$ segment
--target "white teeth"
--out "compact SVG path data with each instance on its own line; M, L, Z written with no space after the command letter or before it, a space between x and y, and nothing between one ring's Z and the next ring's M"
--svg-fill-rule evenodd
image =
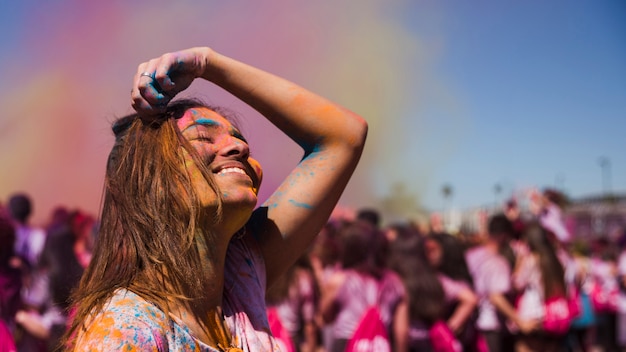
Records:
M225 168L219 171L218 175L221 174L232 173L230 172L246 175L245 171L240 168L235 167L231 167L229 168Z

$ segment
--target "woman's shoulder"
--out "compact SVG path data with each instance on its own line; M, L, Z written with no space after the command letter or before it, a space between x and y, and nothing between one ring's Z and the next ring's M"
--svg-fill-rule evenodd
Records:
M84 329L79 331L76 343L76 350L93 350L97 351L116 350L132 346L142 349L153 347L161 351L163 346L167 344L166 332L168 331L168 320L163 312L152 304L131 291L121 289L116 291L100 312L96 313L89 317Z
M451 300L456 299L463 290L469 289L471 290L470 286L465 282L458 280L453 279L443 274L437 274L437 277L440 282L445 294L447 299Z
M114 294L104 308L103 311L112 315L123 317L132 316L136 321L143 322L147 324L152 324L159 321L167 321L166 316L164 312L160 310L157 306L133 292L125 289L118 289Z

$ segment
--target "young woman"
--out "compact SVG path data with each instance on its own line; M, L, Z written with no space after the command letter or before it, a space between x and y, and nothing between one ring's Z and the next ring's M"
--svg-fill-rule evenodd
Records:
M447 298L444 317L448 325L458 338L463 347L464 351L473 351L477 348L479 336L475 325L477 317L477 307L478 299L473 288L473 281L465 260L463 245L458 238L446 233L439 233L426 236L419 244L417 252L423 262L428 264L433 273L423 276L435 274L442 286Z
M527 256L520 258L513 274L513 283L516 289L524 295L535 294L539 297L539 306L528 308L528 312L524 312L524 305L520 303L522 307L518 307L519 313L527 316L531 314L540 319L545 318L545 312L541 312L541 304L552 297L565 297L567 294L564 269L550 240L547 231L538 223L530 223L525 230L525 238L530 252ZM532 332L520 333L516 343L515 351L560 351L563 345L564 336L548 334L541 328Z
M391 346L396 351L404 351L406 346L406 336L402 336L406 329L406 324L398 324L406 310L406 301L404 288L400 277L386 267L387 245L385 236L370 224L362 221L358 221L343 229L340 235L342 252L341 257L342 269L334 273L321 287L320 313L326 323L332 323L334 328L333 341L329 352L338 352L345 351L358 328L364 315L369 308L375 305L379 308L381 322L385 329ZM374 350L384 350L381 346Z
M356 166L364 145L368 125L361 117L288 81L203 47L169 53L139 65L133 81L131 96L135 114L124 117L113 125L116 140L108 160L101 225L92 259L75 296L76 316L70 331L70 345L77 350L107 351L134 348L141 350L223 351L228 350L263 351L272 350L274 342L269 331L264 302L265 289L301 255L327 220ZM174 96L188 87L196 77L205 79L223 88L254 108L303 148L303 159L262 207L255 209L262 174L260 164L251 157L248 143L223 110L192 101L171 102Z

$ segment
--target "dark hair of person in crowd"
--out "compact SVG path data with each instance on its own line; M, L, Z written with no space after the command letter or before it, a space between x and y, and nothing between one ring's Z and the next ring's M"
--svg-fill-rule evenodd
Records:
M397 272L401 267L401 262L405 260L406 257L417 255L418 244L421 236L417 229L409 224L403 224L399 223L397 224L393 224L387 227L388 232L392 231L394 239L389 242L389 249L388 264L389 268Z
M83 272L83 268L78 261L74 251L74 245L77 237L68 225L65 231L59 231L52 233L47 237L42 254L40 265L48 271L51 298L54 304L64 309L68 309L70 294L77 285Z
M48 287L52 303L67 315L70 310L70 297L73 290L77 287L84 269L78 259L74 250L74 246L77 238L69 223L73 219L68 215L65 219L65 225L62 224L63 212L59 211L56 226L48 233L41 256L39 266L46 271L49 278ZM57 348L61 342L67 326L66 324L53 324L50 328L49 336L47 339L47 343L50 349Z
M32 210L32 203L30 198L27 194L23 193L18 193L11 196L8 202L8 209L12 217L16 220L21 223L26 223L31 214Z
M71 215L70 211L64 206L57 206L52 210L50 220L46 227L46 231L48 235L57 231L65 231L69 226L70 228L69 222Z
M500 213L501 214L496 214L492 216L489 220L488 226L488 230L489 236L493 238L504 239L508 236L510 236L514 233L514 229L510 220L505 215Z
M341 251L341 245L339 237L340 228L345 225L341 222L328 221L323 227L319 234L316 238L311 248L310 255L319 259L320 263L323 267L332 266L340 261Z
M358 221L343 229L340 235L341 241L341 261L343 269L353 269L362 273L370 275L378 279L382 277L387 262L388 244L385 236L376 228L368 223Z
M440 246L441 255L434 269L454 280L464 282L473 288L473 280L465 259L465 247L461 241L456 237L447 233L430 234L420 242L418 252L427 263L428 255L426 245L427 241L434 241Z
M403 280L409 301L409 312L410 320L421 321L430 325L443 316L445 305L445 293L434 269L431 268L418 253L420 247L422 242L422 238L417 231L408 226L405 227L399 226L396 239L392 244L390 253L391 261L391 268L397 272Z
M531 252L538 255L539 267L541 272L542 282L544 286L544 297L549 298L558 295L563 295L566 293L565 289L564 274L564 268L559 260L554 247L548 237L546 230L538 223L532 223L526 228L525 237Z
M500 248L499 249L500 254L506 259L512 271L516 267L516 259L515 254L508 242L515 236L515 229L512 222L507 218L505 214L499 213L491 217L488 224L488 232L490 238L498 243Z
M445 312L445 293L442 285L435 272L424 260L417 256L408 256L399 264L397 271L403 280L409 301L409 316L411 321L420 321L430 325L439 319L442 319Z
M511 222L513 229L512 238L516 240L520 240L523 234L524 230L524 222L521 217L521 212L520 208L516 199L513 198L508 200L505 204L504 209L505 214Z
M565 207L569 204L569 200L565 194L560 191L554 189L548 188L542 192L542 193L545 198L545 199L561 208Z
M364 209L360 209L357 213L356 219L360 221L365 221L373 225L374 227L379 228L380 226L380 214L376 209L370 208L362 208Z

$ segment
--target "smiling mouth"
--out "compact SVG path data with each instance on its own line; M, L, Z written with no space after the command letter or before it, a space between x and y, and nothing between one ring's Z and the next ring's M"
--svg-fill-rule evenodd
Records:
M236 173L248 176L248 175L243 169L235 167L228 167L230 168L225 168L221 170L216 174L220 175L230 173Z
M222 169L218 172L215 174L219 176L221 175L234 174L239 174L247 177L250 181L255 189L258 190L259 184L258 186L258 181L256 177L252 176L243 169L244 168L238 167L229 167Z

